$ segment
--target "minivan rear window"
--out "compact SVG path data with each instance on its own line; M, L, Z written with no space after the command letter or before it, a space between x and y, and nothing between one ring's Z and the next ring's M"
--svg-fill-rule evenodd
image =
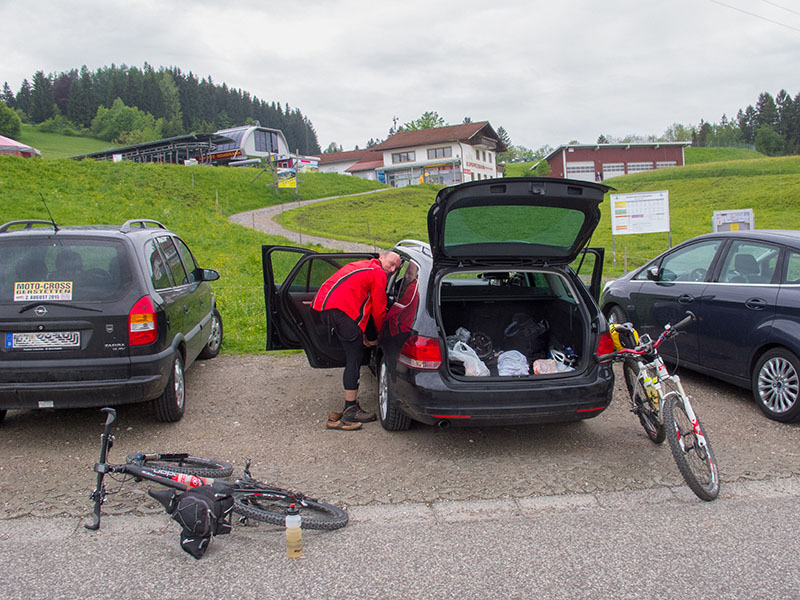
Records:
M0 303L22 303L40 301L101 301L116 296L129 283L131 276L127 261L126 247L112 240L80 239L53 240L53 238L37 240L16 240L0 243Z

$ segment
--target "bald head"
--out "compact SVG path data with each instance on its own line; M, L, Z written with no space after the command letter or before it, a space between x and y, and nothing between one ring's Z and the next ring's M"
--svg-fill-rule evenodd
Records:
M379 260L385 272L389 275L393 274L398 269L402 263L400 256L395 252L391 251L387 251L379 254Z

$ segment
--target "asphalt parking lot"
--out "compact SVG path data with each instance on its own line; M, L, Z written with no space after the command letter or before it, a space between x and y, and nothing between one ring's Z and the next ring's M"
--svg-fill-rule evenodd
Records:
M618 376L613 405L596 418L578 423L519 427L438 429L415 424L409 432L385 432L378 423L369 423L359 432L326 431L325 417L340 404L340 370L311 370L302 354L228 356L197 363L187 374L187 415L177 424L157 423L147 406L119 406L115 445L110 459L121 461L133 451L182 451L232 462L238 471L251 456L253 473L259 479L300 490L347 507L411 503L515 499L669 488L683 484L667 445L652 445L629 410L624 385ZM103 416L95 409L10 412L0 428L0 519L88 515ZM684 383L707 430L719 461L723 496L726 483L788 478L800 475L800 426L776 423L763 417L746 391L685 371ZM155 513L162 509L146 496L146 485L128 481L121 487L110 481L111 495L103 510L108 514ZM366 368L362 372L362 404L376 409L376 383Z

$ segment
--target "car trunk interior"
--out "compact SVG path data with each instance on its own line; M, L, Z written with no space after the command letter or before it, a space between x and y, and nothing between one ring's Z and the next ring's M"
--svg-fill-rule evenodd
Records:
M528 272L495 273L463 273L451 274L443 279L439 292L441 322L448 344L449 367L454 375L477 375L469 367L469 360L458 360L465 348L453 345L459 339L472 349L489 371L481 370L480 376L536 377L558 373L566 376L576 371L587 352L589 328L585 309L581 305L581 299L563 277L554 273ZM515 350L525 356L526 369L510 369L503 353ZM523 360L515 355L517 365Z

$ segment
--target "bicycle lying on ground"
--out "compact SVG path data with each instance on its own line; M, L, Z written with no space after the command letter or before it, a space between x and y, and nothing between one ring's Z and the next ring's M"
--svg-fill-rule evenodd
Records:
M104 432L101 436L101 449L99 462L93 467L97 475L96 487L90 497L94 503L93 522L85 525L87 529L96 530L100 527L101 507L106 501L108 493L104 481L106 476L124 483L128 478L136 481L147 480L184 492L200 486L212 485L233 497L233 511L241 516L240 523L245 524L248 519L279 525L285 524L286 511L292 504L300 511L302 528L309 529L335 530L345 526L348 521L348 514L340 508L297 492L265 484L253 478L249 470L250 463L249 458L244 469L244 476L231 481L221 479L231 475L234 467L223 462L191 456L187 454L137 453L128 455L125 464L112 465L107 462L110 449L113 445L112 423L116 420L116 411L111 408L102 408L107 415Z
M619 335L620 344L615 352L597 357L598 362L623 361L623 372L631 400L631 409L638 417L650 440L659 445L667 438L676 463L686 483L699 498L706 501L714 500L719 495L720 481L716 460L707 435L696 414L677 374L670 374L658 350L663 343L679 334L680 330L695 320L695 315L687 311L687 317L674 325L667 325L654 343L648 334L638 337L631 323L613 324L613 332Z

